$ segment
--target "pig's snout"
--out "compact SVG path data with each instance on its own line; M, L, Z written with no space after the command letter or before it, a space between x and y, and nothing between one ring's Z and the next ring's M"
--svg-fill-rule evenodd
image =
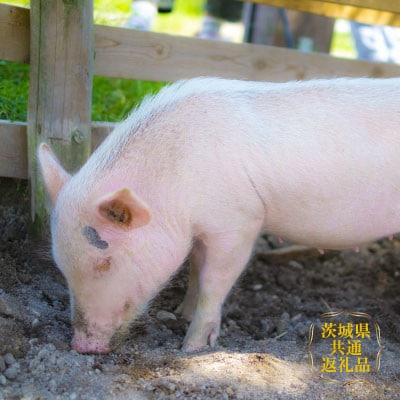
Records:
M72 326L74 330L74 335L71 343L72 349L82 353L105 353L109 352L111 347L114 347L116 338L123 334L128 326L131 319L131 310L130 303L122 303L124 306L117 309L113 308L110 313L106 308L105 313L95 312L92 309L86 312L82 312L83 308L79 306L79 302L74 302L74 310L72 320Z
M108 353L110 350L108 340L102 340L98 338L94 337L88 336L84 333L80 331L75 331L71 344L72 349L80 353Z

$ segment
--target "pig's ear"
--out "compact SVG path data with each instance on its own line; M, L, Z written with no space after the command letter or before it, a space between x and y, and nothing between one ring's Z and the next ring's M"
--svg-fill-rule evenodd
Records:
M71 177L62 167L54 154L49 146L45 143L40 143L38 150L38 158L46 189L48 193L53 204L54 204L56 200L61 189L65 184Z
M151 219L151 214L149 209L145 203L137 197L127 188L124 188L107 195L100 199L97 205L97 212L103 220L123 229L128 229L138 228L149 223Z

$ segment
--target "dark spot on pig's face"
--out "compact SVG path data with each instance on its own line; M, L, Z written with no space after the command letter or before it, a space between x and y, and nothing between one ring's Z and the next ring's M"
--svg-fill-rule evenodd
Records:
M108 257L108 258L99 264L95 266L95 271L96 275L101 275L109 271L111 266L111 257Z
M85 226L82 231L83 234L91 245L102 250L103 250L107 249L109 245L108 245L107 241L102 240L96 229L90 226Z

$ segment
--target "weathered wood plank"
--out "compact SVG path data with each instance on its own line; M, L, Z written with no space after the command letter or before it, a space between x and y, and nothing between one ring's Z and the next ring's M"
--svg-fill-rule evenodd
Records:
M27 124L22 122L12 122L4 120L0 120L0 177L4 177L24 179L28 179L28 167L27 160L28 156L27 151ZM95 122L91 124L92 142L92 151L94 151L98 146L111 131L115 127L116 123L109 123Z
M29 62L29 34L30 30L29 19L29 9L11 6L4 4L0 4L0 36L2 39L0 42L0 60L6 60L27 63Z
M26 123L14 123L2 120L0 124L0 177L7 177L25 179L27 178L27 146Z
M368 24L400 26L400 1L384 0L385 1L376 0L330 0L326 1L314 0L251 0L254 2L266 5L291 9L306 12L322 15L333 18L340 18L349 19Z
M104 122L92 122L91 127L92 136L91 149L92 153L101 143L111 132L115 127L117 125L116 123Z
M343 6L348 5L361 8L371 9L396 13L400 14L400 2L391 0L324 0L324 2ZM315 1L321 1L319 0L312 0Z
M208 75L241 79L277 81L283 81L321 77L354 76L387 77L400 75L400 67L396 65L373 63L364 61L340 59L323 54L313 54L280 48L260 45L228 43L181 37L102 26L96 26L95 33L96 54L95 65L95 74L115 77L145 79L160 81L170 81L202 75Z
M95 51L94 74L99 75L132 79L146 79L158 81L169 81L201 75L223 76L228 78L280 81L318 77L349 76L375 76L383 77L398 76L400 67L395 65L371 63L362 61L340 59L320 54L306 54L292 50L273 47L245 44L236 44L181 37L103 26L94 26ZM13 53L16 61L22 61L27 50L21 47L20 53ZM10 6L0 5L0 15L5 14L4 9L10 10ZM1 41L0 49L7 48ZM29 43L28 36L23 43ZM0 25L4 24L4 20L0 19Z
M90 132L93 62L93 0L76 0L67 2L62 0L31 0L31 50L30 87L28 113L28 164L31 187L31 212L36 234L40 235L44 234L46 207L43 183L37 167L36 150L39 143L45 141L49 143L67 170L75 170L86 160L90 153Z

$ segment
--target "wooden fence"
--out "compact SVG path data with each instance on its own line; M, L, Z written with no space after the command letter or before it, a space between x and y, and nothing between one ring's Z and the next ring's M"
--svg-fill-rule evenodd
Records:
M158 81L170 81L204 75L251 80L262 80L274 82L321 77L356 76L383 77L400 76L400 66L334 58L323 54L313 54L273 47L247 44L237 44L204 40L111 27L94 25L94 48L95 52L94 69L95 75L133 79L142 79ZM30 56L30 45L29 10L0 3L0 60L4 60L28 63ZM0 121L0 177L28 178L26 123L20 122ZM112 128L113 124L103 123L92 123L92 147L96 147Z

